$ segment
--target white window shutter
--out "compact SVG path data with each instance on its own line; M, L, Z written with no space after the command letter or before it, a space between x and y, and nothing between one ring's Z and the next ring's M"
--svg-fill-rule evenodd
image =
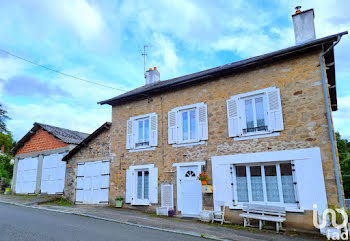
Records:
M158 203L158 168L150 168L149 171L150 175L149 192L149 197L150 203Z
M268 111L268 130L272 132L273 131L280 131L284 129L282 111L281 101L280 94L280 89L276 88L271 88L271 90L267 91L267 95Z
M154 113L150 115L150 146L157 146L158 144L158 118L157 114Z
M133 170L129 169L127 169L126 172L126 184L125 199L125 203L130 203L132 202L133 190L133 175L132 177Z
M169 144L173 144L177 143L177 111L178 110L174 109L169 112L168 113L168 142Z
M127 124L126 137L126 149L133 149L133 121L134 120L131 119L127 120Z
M199 140L208 140L208 120L207 109L207 105L203 103L200 103L198 106L198 124L199 122L198 130L198 134Z
M240 111L239 98L233 96L228 100L227 101L227 109L228 127L229 137L234 137L242 135L243 130L242 128L240 115Z

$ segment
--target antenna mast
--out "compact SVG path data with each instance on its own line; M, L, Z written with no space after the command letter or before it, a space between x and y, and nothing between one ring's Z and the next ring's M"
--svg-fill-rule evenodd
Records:
M141 55L143 56L144 62L144 74L145 72L145 66L147 53L146 52L146 48L150 47L148 45L144 45L144 51L142 52L141 50Z

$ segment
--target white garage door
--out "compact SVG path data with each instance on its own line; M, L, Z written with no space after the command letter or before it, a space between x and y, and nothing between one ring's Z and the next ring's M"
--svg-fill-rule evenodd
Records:
M62 161L63 156L67 153L62 153L60 154L53 154L48 156L44 156L42 169L41 188L41 193L55 194L59 193L63 193L65 177L66 162Z
M36 184L37 171L38 161L37 157L33 158L27 158L18 160L17 176L16 181L16 193L20 193L24 194L33 193L35 192Z
M110 161L96 161L94 162L90 162L82 163L77 165L77 178L76 199L76 203L91 204L108 203L109 182L110 166Z

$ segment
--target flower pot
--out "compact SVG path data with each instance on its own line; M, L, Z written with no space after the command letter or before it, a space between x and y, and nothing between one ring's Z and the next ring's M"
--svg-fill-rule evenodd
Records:
M201 180L201 184L204 185L208 184L207 183L207 181Z
M4 194L10 194L11 190L11 188L6 188Z
M173 209L169 209L168 212L168 217L173 217L175 213L175 211Z
M116 200L116 207L118 208L122 208L123 204L123 201L121 200Z

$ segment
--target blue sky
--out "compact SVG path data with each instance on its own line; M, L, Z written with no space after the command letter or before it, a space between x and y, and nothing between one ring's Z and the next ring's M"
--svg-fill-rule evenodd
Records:
M276 0L270 1L248 1L244 0L226 1L203 0L199 1L180 0L176 1L139 1L135 0L121 1L107 1L69 0L52 1L36 0L2 0L0 11L0 48L54 69L83 78L125 90L133 89L144 84L143 71L143 61L140 50L145 43L149 45L146 68L157 66L163 80L198 71L294 45L294 36L291 15L294 11L295 5L302 5L303 9L314 8L315 16L316 34L318 38L350 29L349 1L321 1L317 0L303 1ZM121 91L100 87L54 73L14 58L0 51L0 102L4 105L12 119L8 121L8 126L18 141L32 126L36 121L90 133L106 121L111 121L111 106L99 106L97 102L122 93ZM350 140L350 127L347 123L350 118L350 39L349 35L344 37L336 48L336 61L338 102L339 110L333 113L335 129Z

